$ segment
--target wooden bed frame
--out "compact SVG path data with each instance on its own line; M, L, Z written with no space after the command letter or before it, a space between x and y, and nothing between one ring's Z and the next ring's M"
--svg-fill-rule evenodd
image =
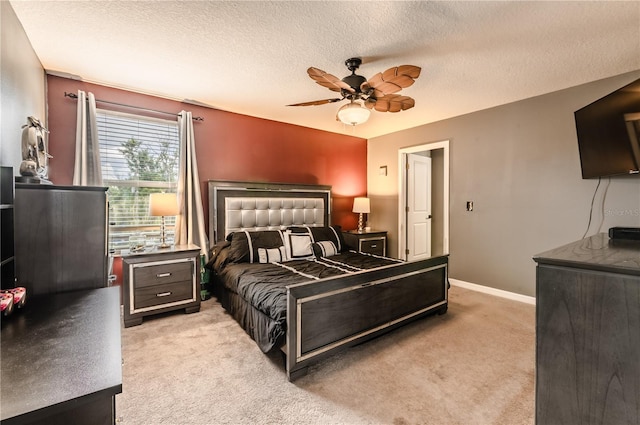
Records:
M290 381L304 375L309 365L337 351L375 337L409 322L433 313L444 314L448 309L448 256L439 256L413 262L402 262L381 268L363 271L348 275L287 286L287 324L286 345L282 348L286 356L286 372ZM210 239L212 245L225 237L227 228L225 205L234 204L234 199L241 198L244 205L253 205L252 198L260 200L291 198L296 200L319 197L325 200L324 210L320 219L315 214L305 214L314 218L312 223L255 223L255 214L246 211L250 224L261 224L247 227L231 226L240 230L266 230L293 225L328 225L330 221L330 188L326 186L258 183L253 182L209 181L209 210ZM267 217L275 214L260 213Z

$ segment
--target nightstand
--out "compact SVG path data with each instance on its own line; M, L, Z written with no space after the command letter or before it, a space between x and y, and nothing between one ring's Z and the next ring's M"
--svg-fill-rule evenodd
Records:
M386 256L386 249L387 231L377 231L373 230L360 232L356 230L351 230L349 231L343 231L343 237L348 248L361 252L366 253L383 256Z
M175 310L184 309L186 313L193 313L200 310L200 247L193 245L180 245L167 248L157 248L144 252L123 254L123 296L124 326L127 327L141 324L144 316Z

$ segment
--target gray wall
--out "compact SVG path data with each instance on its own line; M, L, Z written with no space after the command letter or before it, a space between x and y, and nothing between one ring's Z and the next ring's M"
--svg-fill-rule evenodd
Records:
M45 91L46 78L44 70L31 45L13 9L8 1L0 1L0 165L14 167L14 174L19 174L18 169L22 160L21 143L22 125L26 124L28 116L34 116L46 122L45 110L46 106Z
M443 190L444 162L444 153L442 148L431 151L432 165L432 183L431 187L432 201L432 205L437 206L442 206L444 194ZM432 254L436 255L444 253L443 240L444 235L443 233L444 219L441 207L432 208Z
M525 100L371 139L368 143L368 195L372 201L371 225L377 229L389 230L389 252L397 253L398 149L450 139L450 277L469 282L530 296L535 296L535 263L531 260L535 254L580 239L587 228L591 202L598 180L582 180L573 112L622 86L640 77L640 70L630 73ZM603 208L603 195L608 179L604 179L597 196L589 234L606 231L613 226L640 226L640 176L611 178ZM382 178L376 174L381 163L389 166L388 175ZM467 212L465 206L467 200L474 201L474 211Z

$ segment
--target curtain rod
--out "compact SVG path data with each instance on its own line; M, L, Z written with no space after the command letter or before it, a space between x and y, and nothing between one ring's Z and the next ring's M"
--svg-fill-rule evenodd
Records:
M180 116L180 114L162 111L151 109L130 105L119 103L108 101L96 99L96 102L105 103L125 107L152 112L176 116ZM76 94L72 93L65 92L64 95L65 97L69 97L77 100L78 96ZM204 118L200 117L193 117L192 119L196 121L204 121Z

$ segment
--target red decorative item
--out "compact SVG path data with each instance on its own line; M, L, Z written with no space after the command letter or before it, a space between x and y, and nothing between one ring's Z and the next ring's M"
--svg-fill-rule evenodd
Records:
M0 291L0 311L5 317L10 315L15 308L19 309L25 306L26 300L26 288L22 287L18 287L13 289Z
M22 287L16 287L16 288L6 291L12 293L14 298L14 306L18 308L23 308L26 302L26 288Z
M14 299L13 294L7 291L2 291L0 294L0 313L5 317L10 315L13 311L14 303Z

